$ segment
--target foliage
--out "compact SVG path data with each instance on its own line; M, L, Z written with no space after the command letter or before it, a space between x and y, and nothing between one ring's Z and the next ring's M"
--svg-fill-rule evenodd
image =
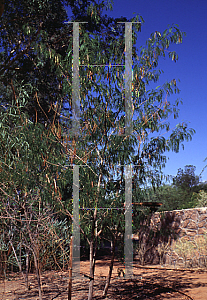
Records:
M207 205L207 193L204 191L202 190L198 193L197 198L197 206L195 207L206 207Z
M177 174L173 179L173 185L178 189L182 191L183 197L181 198L181 202L179 206L179 209L195 207L197 202L196 195L200 189L205 187L200 181L201 177L195 174L195 171L196 167L191 165L185 165L184 170L180 168L177 173Z
M151 188L146 189L146 196L145 201L162 203L162 205L159 209L159 211L169 211L178 209L182 204L182 200L185 196L185 192L179 188L179 189L170 185L166 185L164 184L154 190Z
M175 186L180 187L185 190L190 191L191 191L194 186L198 185L200 180L200 176L195 175L195 171L196 167L191 165L186 165L184 168L184 170L180 168L181 169L178 169L177 175L173 178L173 182Z
M199 258L198 258L200 266L204 266L207 267L207 232L206 232L201 236L197 236L199 237L195 238L194 242L199 253Z
M181 239L175 242L177 243L174 245L174 249L177 254L183 259L185 267L187 267L188 260L192 257L192 253L195 247L195 246L192 242L185 239Z
M185 170L179 169L177 175L173 179L173 184L163 184L153 189L149 187L145 189L145 195L144 197L145 201L159 202L163 204L159 209L159 211L170 211L178 209L184 209L196 207L198 203L198 195L199 191L206 191L206 182L199 182L200 176L195 175L195 167L191 165L187 165L189 166L185 166Z
M25 110L33 122L50 123L60 117L57 114L59 106L65 103L64 83L63 82L67 77L71 79L71 73L62 69L61 63L68 55L68 53L72 47L72 27L64 23L68 18L65 5L70 5L76 16L79 12L76 9L79 4L72 1L23 1L6 1L5 6L5 12L1 18L0 37L0 46L3 50L0 55L1 61L0 70L1 94L3 103L11 103L12 98L17 97L19 93L18 84L30 85L34 88L30 94L30 98L25 106ZM92 4L87 1L83 1L83 6L85 11L90 9L92 12L94 6L98 10L105 8L108 4L97 5L94 0ZM92 17L88 17L88 21L93 24L96 23Z

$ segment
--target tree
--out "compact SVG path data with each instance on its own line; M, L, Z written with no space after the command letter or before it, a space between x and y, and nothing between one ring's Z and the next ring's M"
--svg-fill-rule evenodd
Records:
M191 165L186 165L184 169L179 168L177 174L173 179L173 184L177 191L182 194L180 201L179 209L190 208L196 206L195 197L192 195L200 190L199 186L200 186L199 182L201 177L196 175L195 176L195 171L196 167Z
M184 168L184 170L180 168L180 170L179 168L177 174L174 178L173 181L174 185L188 191L192 191L192 188L197 185L198 185L200 180L200 176L195 175L195 171L196 167L191 165L186 165Z
M150 81L159 79L159 71L155 71L160 56L164 55L170 41L175 42L181 40L182 34L176 26L163 33L157 33L152 35L146 46L141 49L139 60L136 60L136 47L133 48L134 66L134 81L135 91L133 97L133 110L134 114L133 131L132 136L113 135L113 132L117 132L117 128L124 133L123 99L124 83L119 71L112 69L106 73L95 73L91 68L91 78L94 89L98 95L87 97L83 104L81 122L82 134L80 142L77 138L74 144L74 149L79 158L84 148L84 157L87 164L91 169L80 170L83 184L81 187L80 206L86 208L87 212L82 209L80 217L83 231L87 237L90 250L90 274L89 295L88 299L92 299L93 291L95 263L98 240L106 229L106 223L112 225L113 230L119 225L113 217L114 225L110 221L109 216L101 208L122 208L125 198L123 193L125 185L124 180L124 166L131 163L135 166L133 170L133 177L134 183L140 184L147 180L154 185L160 181L160 171L166 160L164 153L167 150L179 151L180 142L191 138L192 130L188 131L185 124L179 124L167 139L159 134L164 129L170 130L167 122L160 122L166 120L169 114L175 109L175 118L177 113L176 107L178 103L172 108L167 100L162 101L164 96L177 91L176 80L172 81L155 90L146 91ZM90 62L86 55L81 58L86 64ZM90 42L92 46L97 45L95 36ZM81 165L76 155L72 162ZM176 56L174 52L169 54L174 60ZM104 57L100 55L100 63L104 63ZM110 60L113 64L114 60L113 51ZM158 137L153 137L152 133L157 133ZM133 45L137 39L134 34ZM97 83L101 83L97 91Z
M173 184L169 185L162 185L154 191L151 188L147 189L147 199L153 201L158 201L163 203L162 207L158 210L164 211L162 210L171 211L177 209L192 208L196 206L199 191L205 189L205 183L200 183L200 176L195 175L195 169L197 168L191 165L187 165L184 170L179 168L177 174L173 179Z
M125 165L133 164L133 176L134 196L139 195L141 185L147 181L154 186L161 181L161 170L166 161L165 150L178 152L182 142L190 140L194 131L187 128L186 124L178 124L175 130L171 131L167 119L172 112L177 118L179 102L170 103L168 96L179 91L175 79L154 90L149 88L150 81L158 82L161 72L158 68L159 58L168 54L172 60L177 61L177 53L168 49L170 44L182 42L183 33L175 26L170 27L162 33L156 32L151 35L145 46L140 49L135 48L137 33L133 32L132 42L133 74L133 95L132 100L133 122L133 131L131 135L124 135L125 117L123 112L124 102L124 67L109 68L90 66L94 64L124 64L124 25L117 24L118 21L143 21L137 16L130 20L123 18L115 19L103 16L104 2L98 4L94 1L67 2L72 8L74 21L89 21L88 25L80 25L80 60L82 64L80 71L80 126L81 136L71 136L72 88L72 39L67 39L72 32L72 27L63 23L66 15L62 1L41 2L33 1L28 6L28 2L8 2L2 17L3 24L0 29L2 50L1 57L3 62L0 67L2 124L1 129L1 157L2 177L1 196L5 200L0 213L5 215L8 197L15 197L15 205L22 210L27 198L31 209L40 209L41 214L47 206L59 217L67 215L72 219L72 205L71 188L73 180L73 165L79 165L80 203L80 227L82 238L88 243L90 251L90 279L88 300L92 299L93 294L94 276L97 247L101 237L111 230L112 238L116 241L117 230L123 230L123 213L118 218L114 210L113 214L102 208L122 209L125 201ZM42 195L33 200L32 195L38 192ZM134 28L139 32L141 25L137 24ZM168 134L166 138L161 133L167 130ZM48 79L42 83L42 76ZM14 19L13 12L17 15ZM101 29L102 35L98 35Z

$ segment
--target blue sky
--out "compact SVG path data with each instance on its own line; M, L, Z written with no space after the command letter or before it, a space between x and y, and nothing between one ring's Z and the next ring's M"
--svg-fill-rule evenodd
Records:
M175 50L180 57L176 63L167 58L161 62L160 67L165 73L161 75L163 81L174 79L180 79L178 86L181 91L177 97L182 99L183 103L180 107L180 113L176 123L184 121L189 122L189 127L193 128L196 132L193 136L192 141L184 143L184 150L181 148L179 153L165 153L169 159L165 169L162 169L166 175L176 175L179 168L184 168L185 165L192 165L196 166L196 172L197 176L207 164L204 160L207 156L207 136L206 132L207 114L207 95L206 91L207 83L207 0L173 0L169 1L165 0L114 0L113 11L107 11L108 14L114 17L126 16L128 18L134 17L133 13L141 15L145 22L142 27L142 31L138 35L138 46L144 44L152 32L157 31L163 32L169 25L178 24L180 30L186 32L186 37L184 37L182 44L172 46L170 50ZM202 181L207 181L207 168L202 174Z

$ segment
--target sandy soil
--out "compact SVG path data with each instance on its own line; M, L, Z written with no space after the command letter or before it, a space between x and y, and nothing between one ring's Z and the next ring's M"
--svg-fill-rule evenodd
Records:
M108 299L141 299L154 299L156 300L161 299L165 300L172 299L180 299L207 300L207 272L199 270L189 271L167 270L159 266L146 266L142 268L134 263L132 279L126 279L122 275L118 278L118 268L124 267L116 260L113 272L111 282L108 293ZM26 289L23 281L20 275L14 274L10 274L8 279L0 282L0 299L5 300L18 300L23 299L38 300L38 292L35 274L29 274L30 291ZM67 300L68 275L68 272L51 271L42 273L43 300ZM81 276L73 280L72 299L79 300L83 300L87 299L88 291L89 278L83 275L89 275L89 262L84 260L81 264ZM102 295L105 283L105 279L108 273L109 267L109 260L105 259L97 260L95 274L94 295L93 299L104 299Z

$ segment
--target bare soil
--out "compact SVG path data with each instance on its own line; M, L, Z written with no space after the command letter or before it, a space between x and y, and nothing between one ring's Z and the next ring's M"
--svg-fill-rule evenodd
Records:
M157 300L180 299L207 300L207 272L203 270L167 270L166 266L162 268L161 266L149 266L141 267L135 263L133 267L133 279L127 279L122 276L118 277L118 268L124 268L122 264L116 260L108 293L107 299L120 299L124 300L129 299L152 299ZM18 300L23 299L38 300L38 292L36 278L34 274L29 275L30 290L26 289L24 281L20 275L12 273L7 280L0 281L0 300ZM68 285L68 272L49 271L42 273L42 278L43 300L64 300L68 299L67 293ZM73 280L72 287L72 299L77 300L83 300L88 299L88 292L89 278L85 276L89 275L89 261L81 261L81 276ZM94 295L93 299L104 299L102 295L105 284L106 277L108 274L110 260L107 257L96 261L94 291Z

